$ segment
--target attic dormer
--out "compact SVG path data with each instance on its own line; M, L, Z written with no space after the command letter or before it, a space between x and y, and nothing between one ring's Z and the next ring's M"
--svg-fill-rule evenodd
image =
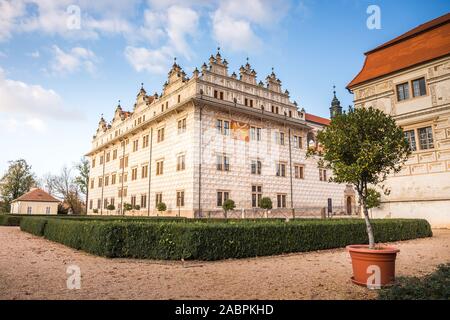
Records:
M248 61L248 57L247 60L247 64L246 62L245 66L241 66L239 70L240 74L240 80L246 83L253 84L251 85L255 85L257 84L256 80L256 76L257 74L255 70L251 68L251 66Z
M266 85L269 90L279 93L281 93L281 81L277 78L275 73L274 72L273 67L272 69L272 73L266 77Z
M224 76L228 76L228 63L226 59L222 59L220 52L220 46L215 56L211 55L209 61L209 70L210 72Z
M168 79L164 85L163 91L163 95L168 94L176 90L180 87L187 81L188 81L186 74L182 69L176 62L176 58L174 58L174 64L173 64L171 69L168 74Z

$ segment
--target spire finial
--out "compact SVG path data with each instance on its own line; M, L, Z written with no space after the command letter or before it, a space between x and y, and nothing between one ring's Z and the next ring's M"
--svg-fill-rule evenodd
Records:
M119 107L120 106L121 100L119 98L118 102Z
M217 48L218 54L220 51L220 46L218 46Z
M144 84L145 83L141 82L141 89L143 89L143 86Z
M337 86L333 85L333 93L335 98L336 96L336 89L335 91L336 87Z

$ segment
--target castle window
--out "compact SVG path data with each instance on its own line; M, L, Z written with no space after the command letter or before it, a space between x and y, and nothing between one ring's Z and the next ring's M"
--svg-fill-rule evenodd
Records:
M111 175L111 185L114 185L116 182L116 174L115 173Z
M137 168L132 168L131 175L131 180L133 181L137 179Z
M145 148L149 146L149 135L145 135L144 134L143 139L142 147Z
M104 179L104 185L107 186L109 185L109 176L105 176Z
M327 181L327 170L325 169L320 168L319 171L319 180L322 181Z
M229 199L229 191L218 191L217 194L217 207L222 207L223 203L227 200Z
M260 160L252 160L251 165L251 174L260 175L261 175L262 168L262 164Z
M183 154L177 156L177 171L180 171L185 170L185 155Z
M426 95L426 91L425 78L421 77L423 78L417 79L412 81L413 95L415 97L422 96Z
M294 177L297 179L304 179L304 166L302 165L295 165L294 168Z
M164 161L162 160L160 160L156 162L156 175L162 175L163 173L163 167Z
M280 208L286 208L286 194L277 194L277 207Z
M182 118L184 119L178 120L178 134L180 134L186 132L186 118Z
M217 99L218 97L218 91L216 90L214 90L214 98Z
M143 179L148 177L148 165L143 165L141 168L141 178L143 178Z
M219 171L229 171L230 168L229 157L225 155L217 155L216 158L216 169Z
M220 99L220 100L224 100L224 93L221 91L219 95Z
M276 166L276 176L281 177L286 177L286 164L284 163L277 163Z
M251 127L250 130L250 139L256 141L261 141L261 128L255 127Z
M159 203L162 203L162 193L156 193L155 196L155 203L156 207Z
M140 207L142 208L146 208L147 206L147 196L146 194L142 194L141 197Z
M259 207L260 205L260 201L262 197L262 186L260 185L252 185L252 207Z
M131 204L133 208L136 206L136 196L132 195L134 196L131 196Z
M109 162L110 160L110 153L109 151L106 155L106 162Z
M409 145L411 151L415 151L417 150L415 134L415 130L409 130L404 132L405 136L406 139Z
M177 101L179 104L181 100L181 96L179 94L177 97Z
M138 150L138 145L139 139L138 141L137 139L133 141L133 152L139 151Z
M223 120L218 119L216 122L216 128L218 133L224 135L229 135L230 124L229 121Z
M177 191L177 207L184 207L184 191Z
M405 83L403 83L396 86L397 90L397 97L398 101L402 101L408 99L409 99L409 83L407 82Z
M302 138L303 137L294 135L293 138L293 147L295 148L302 149Z
M162 142L164 139L164 128L160 128L159 130L158 128L157 135L157 142Z
M431 125L427 127L421 128L418 129L419 141L420 148L421 150L430 149L434 148L433 134Z

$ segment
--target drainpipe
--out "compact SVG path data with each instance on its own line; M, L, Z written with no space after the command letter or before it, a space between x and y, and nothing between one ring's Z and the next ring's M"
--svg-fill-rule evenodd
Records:
M151 171L152 165L152 156L153 134L153 128L151 128L150 135L150 143L149 158L149 162L148 173L149 177L148 190L148 216L150 216L150 210L151 186L151 175L152 169Z
M295 220L295 211L293 203L293 183L292 164L292 158L291 139L291 128L289 128L288 131L289 149L289 156L290 174L290 184L291 202L291 208L293 217Z
M202 107L203 106L199 105L199 122L200 126L199 133L199 177L198 200L198 204L199 218L201 215L201 209L202 211L201 204L201 189L202 191L201 184L202 164Z
M106 161L105 154L106 150L104 150L103 153L103 160L102 177L102 183L101 200L101 210L100 212L102 216L104 204L104 194L105 176L105 165Z
M122 163L122 170L121 195L121 211L122 215L124 215L124 211L123 194L124 188L123 190L124 184L124 177L125 159L125 152L126 142L125 144L126 138L124 138L123 143Z

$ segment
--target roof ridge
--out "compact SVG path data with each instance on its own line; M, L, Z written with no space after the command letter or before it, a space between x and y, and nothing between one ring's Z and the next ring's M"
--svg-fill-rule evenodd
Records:
M421 33L423 33L447 23L450 22L450 13L448 13L443 15L429 21L425 22L402 34L364 53L366 55L370 54L403 41L407 40L412 37L416 36Z

